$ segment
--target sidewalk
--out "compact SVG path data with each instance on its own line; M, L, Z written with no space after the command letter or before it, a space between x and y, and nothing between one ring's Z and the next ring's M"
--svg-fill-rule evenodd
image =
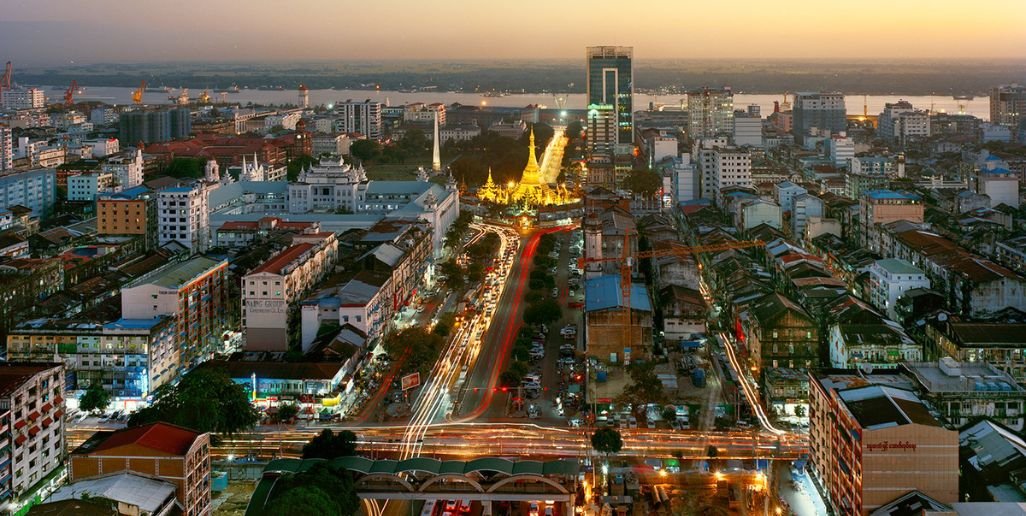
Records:
M781 467L776 479L778 495L786 501L790 506L793 514L800 516L824 516L828 514L827 505L816 488L808 472L803 472L797 477L798 483L798 490L793 489L791 482L792 477L790 467Z

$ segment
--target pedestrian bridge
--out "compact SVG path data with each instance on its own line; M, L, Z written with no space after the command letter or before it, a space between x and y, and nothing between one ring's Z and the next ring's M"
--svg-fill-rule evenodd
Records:
M566 512L572 508L577 494L577 478L580 468L578 460L555 460L551 461L513 460L494 457L479 458L468 461L442 460L420 457L400 461L388 459L372 460L362 456L339 457L328 461L321 459L277 459L268 463L250 502L250 510L256 506L262 508L271 495L275 481L282 476L305 471L319 463L326 463L334 470L344 469L354 473L358 497L367 500L463 500L480 501L485 508L485 514L490 514L491 501L533 501L546 500L561 504Z

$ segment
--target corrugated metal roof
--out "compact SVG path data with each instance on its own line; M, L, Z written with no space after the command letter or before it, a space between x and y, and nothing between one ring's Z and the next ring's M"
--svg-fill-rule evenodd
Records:
M586 311L595 311L623 307L623 302L621 288L621 275L607 275L589 279L585 283L585 292L586 296L585 305ZM632 310L651 311L652 308L647 289L644 285L632 282L630 303Z

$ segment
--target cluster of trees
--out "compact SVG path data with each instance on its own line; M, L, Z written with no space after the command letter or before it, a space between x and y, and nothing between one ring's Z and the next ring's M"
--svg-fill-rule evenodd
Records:
M318 164L320 161L307 154L303 154L292 159L286 164L287 181L296 181L301 171L311 166Z
M502 373L500 380L501 385L507 387L515 387L519 385L524 377L530 370L528 363L530 359L529 354L531 350L533 335L532 329L528 327L522 327L519 331L512 350L512 356L513 360L507 370Z
M374 140L368 139L358 140L352 143L350 150L351 156L364 162L405 164L408 159L424 157L430 151L431 143L422 130L412 128L406 130L402 138L384 145Z
M437 333L428 331L423 327L411 327L389 335L383 342L384 348L388 354L394 358L405 356L405 361L401 367L400 373L405 374L417 371L424 377L429 373L431 368L438 358L446 339Z
M449 165L454 176L470 185L484 184L491 168L494 182L504 184L509 181L519 181L522 172L528 161L529 130L519 139L508 138L489 131L483 131L482 134L468 141L459 142L450 140L443 145L443 152L447 155L457 155L461 156ZM535 152L539 152L554 134L553 128L545 124L539 123L533 125L537 148Z
M262 512L268 515L287 515L304 516L309 514L346 516L356 514L359 508L359 500L357 495L353 476L349 471L335 468L326 462L317 464L306 471L282 476L275 485L270 497ZM356 435L347 429L334 434L331 430L325 429L303 446L303 459L324 459L328 461L340 457L352 456L356 454Z
M630 171L624 179L622 186L625 189L637 195L649 197L653 195L662 188L662 177L657 173L650 170L635 169Z
M104 389L100 381L94 380L89 385L83 394L79 397L79 406L80 410L93 413L98 412L103 412L109 405L112 400L112 394Z
M559 320L562 315L561 309L557 301L548 296L548 291L556 286L555 276L549 271L557 265L557 260L548 256L555 248L556 238L551 234L544 234L540 238L536 253L533 259L528 284L529 292L525 295L525 299L528 303L523 319L526 324L548 324Z
M260 421L260 412L251 404L247 394L242 386L232 381L225 368L207 365L193 369L176 384L165 384L154 391L152 404L136 412L129 418L128 426L138 426L159 421L167 422L199 431L230 435L251 429Z
M662 383L654 371L654 364L634 362L629 367L629 372L632 382L625 386L623 390L616 400L618 404L625 404L629 403L636 408L649 403L666 404L669 400L663 389Z
M550 233L541 237L532 264L529 282L529 290L525 297L527 304L522 320L528 325L550 324L562 318L562 311L558 302L547 295L546 290L555 287L555 279L548 271L556 263L548 255L555 247L555 239ZM509 387L517 386L530 369L528 363L534 332L529 325L520 329L512 351L513 361L500 378L502 385Z
M186 157L174 157L164 170L164 174L168 176L180 179L187 179L191 178L196 179L204 177L206 160L200 158Z
M348 430L341 430L337 434L329 429L325 429L319 434L311 439L308 443L304 445L302 452L304 459L315 458L330 459L355 455L356 451L356 434Z

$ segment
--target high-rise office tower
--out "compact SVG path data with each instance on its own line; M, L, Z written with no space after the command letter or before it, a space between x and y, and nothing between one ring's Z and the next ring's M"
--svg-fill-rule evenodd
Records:
M732 92L730 88L724 88L720 90L705 89L688 92L687 97L688 104L689 136L693 140L729 135L733 132L734 112Z
M587 106L612 105L616 125L615 138L613 146L618 154L629 154L634 143L633 98L633 47L597 46L587 48L586 54L587 80Z
M804 138L809 135L811 129L827 130L833 133L845 131L847 127L845 99L843 93L831 93L808 92L795 94L792 115L793 120L792 133L798 142L804 142Z
M990 99L990 123L1014 127L1018 127L1019 123L1026 118L1026 86L1015 84L995 87L991 92Z

